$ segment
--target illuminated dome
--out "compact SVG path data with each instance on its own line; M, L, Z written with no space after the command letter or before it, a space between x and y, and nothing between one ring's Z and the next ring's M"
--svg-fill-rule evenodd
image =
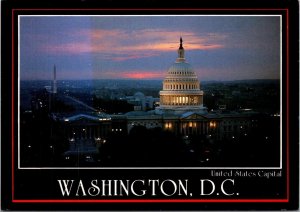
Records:
M176 62L169 68L168 73L168 75L172 75L177 76L175 75L181 74L186 72L189 73L193 73L192 68L190 64L185 62Z
M175 62L168 70L167 74L163 82L163 89L160 93L160 105L159 109L167 110L186 111L198 111L203 110L203 91L200 90L200 83L197 77L190 64L186 62L184 55L184 49L182 43L182 38L180 38L180 45L178 51L178 57Z

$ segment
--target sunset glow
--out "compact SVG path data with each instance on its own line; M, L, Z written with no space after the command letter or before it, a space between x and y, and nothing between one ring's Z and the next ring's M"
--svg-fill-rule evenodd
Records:
M138 72L135 72L131 73L123 73L119 76L122 78L139 79L158 79L163 77L163 74L158 73L144 72L136 73Z
M186 60L191 64L201 80L263 79L278 79L280 75L280 17L230 16L128 16L92 16L20 16L20 73L21 79L49 79L53 64L57 65L57 80L64 79L129 79L162 79L165 73L177 57L177 50L179 46L179 38L183 36L183 44L186 51Z

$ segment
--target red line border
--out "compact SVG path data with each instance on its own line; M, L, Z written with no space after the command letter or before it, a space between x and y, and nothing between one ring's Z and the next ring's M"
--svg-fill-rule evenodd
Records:
M12 202L21 203L213 203L217 202L222 203L232 203L237 202L236 199L127 199L105 199L101 200L81 199L82 200L74 199L68 199L64 200L54 199L53 200L49 199L50 200L15 200ZM257 202L262 203L266 202L279 203L284 203L289 201L286 199L242 199L241 198L242 202L249 203L255 203Z
M286 108L287 106L286 111L286 168L287 176L286 180L287 196L288 201L290 197L290 183L289 178L290 170L289 163L290 165L289 154L289 145L290 147L289 140L289 119L288 121L289 115L289 12L287 8L286 13L286 56Z
M14 62L14 49L15 47L14 42L15 38L14 29L14 11L12 11L12 103L12 115L11 113L12 119L12 135L11 133L12 139L12 200L14 200L14 189L15 191L14 184L14 163L15 165L14 156L14 133L15 135L14 128L14 97L15 99L14 92L15 92L14 85L14 73L15 69Z
M100 8L69 9L57 8L51 9L41 8L43 9L29 8L23 9L12 9L12 102L12 115L11 113L12 121L12 190L12 202L15 203L288 203L290 198L290 187L289 175L290 171L289 162L289 124L288 120L289 116L289 72L289 8L280 9L272 8L259 9L255 8L225 9L218 8L220 9L205 8L201 9L194 8L176 9L156 9L158 8L148 9L143 8L137 9L107 8L98 9ZM286 11L286 39L287 43L286 48L286 84L287 82L286 91L286 105L287 109L286 114L286 146L286 160L287 170L286 183L287 195L286 199L103 199L99 200L95 199L64 199L66 200L58 199L15 199L15 192L14 181L15 183L14 168L15 163L14 156L14 132L15 134L14 125L14 117L15 119L14 110L15 103L14 100L15 96L14 95L15 90L14 87L14 80L15 76L14 73L15 69L14 62L14 50L15 46L14 42L15 38L14 29L14 15L15 11L67 11L65 10L73 11L125 11L123 10L132 11L154 11L152 10L161 11L204 11L202 10L211 11Z

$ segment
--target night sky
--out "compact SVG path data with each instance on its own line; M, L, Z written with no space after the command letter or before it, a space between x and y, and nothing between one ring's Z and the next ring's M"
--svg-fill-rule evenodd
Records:
M57 70L57 80L92 79L163 79L169 67L176 60L180 36L182 36L186 59L192 66L200 81L213 80L271 79L280 79L280 16L275 16L21 16L19 20L20 58L20 80L29 80L52 79L52 71L55 63Z

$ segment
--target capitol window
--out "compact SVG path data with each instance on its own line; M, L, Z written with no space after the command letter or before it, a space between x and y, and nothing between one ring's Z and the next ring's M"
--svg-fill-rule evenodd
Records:
M172 123L170 122L166 123L165 124L165 128L167 129L171 129L172 127Z

